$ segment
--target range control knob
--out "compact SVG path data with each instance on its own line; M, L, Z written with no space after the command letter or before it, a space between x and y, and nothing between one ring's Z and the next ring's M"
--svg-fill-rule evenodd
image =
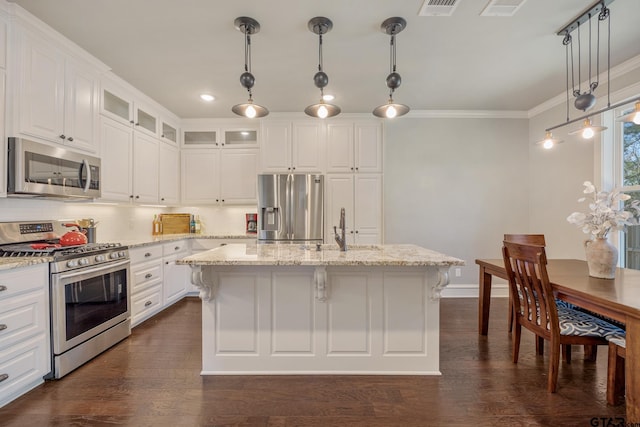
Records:
M77 260L69 260L68 262L67 260L66 266L71 268L73 267L77 267L78 263Z
M82 258L78 261L79 265L81 265L83 266L89 264L89 260L86 258Z
M95 261L98 262L104 262L106 259L105 255L98 255L95 257Z
M119 251L118 254L119 257L125 257L126 255L125 251Z
M111 254L110 252L109 258L112 259L117 259L119 256L120 255L116 252L112 252Z

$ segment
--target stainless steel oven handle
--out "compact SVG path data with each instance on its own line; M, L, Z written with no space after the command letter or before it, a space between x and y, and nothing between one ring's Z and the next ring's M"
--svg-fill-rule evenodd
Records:
M83 190L85 192L89 191L91 183L91 169L87 160L88 159L83 159L82 162L84 168L86 169L87 173L87 178Z
M69 273L61 273L56 276L60 279L66 279L84 275L88 273L98 273L102 271L109 270L122 266L126 265L130 263L129 259L124 260L112 263L105 264L95 267L86 268L73 271Z

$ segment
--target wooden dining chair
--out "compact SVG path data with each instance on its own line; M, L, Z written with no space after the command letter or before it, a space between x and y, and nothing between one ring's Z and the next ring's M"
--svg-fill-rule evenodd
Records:
M523 244L527 244L541 246L546 246L544 234L504 234L503 241L506 241ZM514 313L513 309L513 305L511 300L511 296L509 296L509 305L511 308L509 315L508 328L508 332L511 333L513 328ZM543 340L536 340L536 349L539 355L543 355L543 347L540 347Z
M625 334L622 330L601 319L591 316L586 313L562 306L557 306L546 268L547 262L544 246L522 244L503 241L503 257L509 282L510 292L514 309L514 324L512 358L514 363L518 362L522 326L550 343L548 382L547 388L549 392L555 392L557 387L561 345L608 345L607 337Z
M625 369L626 347L626 340L624 336L609 337L607 380L607 403L611 405L615 405L619 403L621 399L625 394Z

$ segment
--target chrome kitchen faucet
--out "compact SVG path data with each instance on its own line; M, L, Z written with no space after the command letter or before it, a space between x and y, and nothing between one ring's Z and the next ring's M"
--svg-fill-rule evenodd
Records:
M346 251L347 247L346 246L345 215L345 208L341 208L340 215L339 226L341 231L341 235L338 234L336 225L334 228L335 239L340 248L341 251Z

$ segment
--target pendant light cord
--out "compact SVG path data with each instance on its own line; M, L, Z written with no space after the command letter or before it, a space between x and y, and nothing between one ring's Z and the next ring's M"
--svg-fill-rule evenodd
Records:
M391 34L390 41L390 73L395 73L396 71L396 53L395 34ZM395 89L391 86L389 94L389 97L392 98Z
M250 36L251 32L251 28L245 27L245 72L251 73L251 40ZM251 87L246 87L249 94L249 98L252 99L252 92Z

